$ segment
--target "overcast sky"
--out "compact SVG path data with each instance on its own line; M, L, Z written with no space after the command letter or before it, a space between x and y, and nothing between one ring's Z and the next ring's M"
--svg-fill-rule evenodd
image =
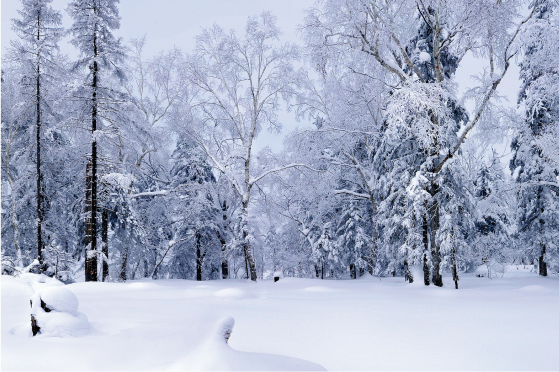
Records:
M296 28L303 21L303 10L312 6L315 0L120 0L121 28L114 33L126 41L146 35L147 41L145 52L149 56L176 46L188 53L194 48L194 37L204 28L216 23L226 29L232 28L242 32L248 16L258 15L264 10L269 10L278 17L278 24L283 32L283 41L298 42ZM18 17L17 10L20 6L20 0L1 0L1 39L3 52L15 35L11 29L11 18ZM465 57L456 77L461 89L473 86L470 76L482 70L483 64L473 58ZM511 105L515 105L519 84L517 66L512 66L499 88L500 94L507 96ZM268 145L275 151L280 150L283 136L263 132L256 144L256 151ZM54 0L52 4L54 8L62 11L64 28L70 27L71 21L65 10L69 0ZM296 123L293 114L285 113L281 117L285 133L306 123ZM76 50L65 41L61 45L62 51L73 57L77 56Z

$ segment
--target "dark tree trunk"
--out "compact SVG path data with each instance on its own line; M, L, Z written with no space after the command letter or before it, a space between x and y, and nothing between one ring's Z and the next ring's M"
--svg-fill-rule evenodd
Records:
M108 212L107 208L103 208L102 213L102 217L101 232L103 261L102 262L102 281L105 282L109 275L108 258Z
M222 232L218 234L221 245L222 255L222 262L221 266L222 272L222 278L226 280L229 276L228 259L227 250L227 246L225 238ZM222 212L223 226L223 230L227 229L226 228L227 222L226 222L228 218L226 213L228 208L226 201L223 201L223 204L221 206Z
M40 89L40 75L39 66L37 66L36 91L36 174L36 200L37 208L36 206L37 218L37 256L39 263L39 274L45 270L43 252L44 250L44 242L42 238L43 210L43 192L41 184L42 179L41 164L41 118ZM39 33L36 38L39 40Z
M227 279L229 275L228 263L226 247L226 242L224 238L220 235L219 238L221 245L222 256L221 269L222 277L223 279Z
M318 265L315 264L314 266L315 270L316 278L320 278L320 275Z
M436 235L439 229L440 225L440 207L438 201L434 199L431 207L430 234L431 251L432 271L432 281L435 286L443 287L442 276L440 272L440 265L441 261L440 252L440 248L436 241ZM439 187L435 182L432 186L432 192L433 198L437 198L436 197L439 191Z
M201 238L200 233L196 233L196 280L198 281L202 281L202 269L203 257L201 251Z
M86 178L86 236L85 240L86 250L85 275L85 281L97 281L97 220L96 216L97 208L97 145L96 141L97 119L97 99L98 77L98 66L97 61L93 61L92 78L92 128L91 126L92 140L91 155L88 172ZM97 57L97 40L95 34L93 39L94 57ZM87 187L88 183L90 187Z
M427 218L426 214L423 214L423 223L422 223L424 251L423 260L424 283L426 286L430 285L430 272L428 262L427 253L429 248L428 235L428 227Z
M321 279L323 280L324 278L324 258L322 261Z
M127 244L124 248L124 251L122 255L121 265L121 269L119 275L119 280L123 282L127 280L127 269L128 253L129 247Z
M453 279L455 283L455 289L458 289L458 280L459 280L457 268L456 252L454 244L454 234L453 229L451 230L453 242L452 247L451 257L452 263L452 273Z
M354 264L350 264L350 273L351 279L356 279L357 275L355 266Z
M542 276L547 276L547 264L544 260L544 257L546 252L546 248L545 243L542 247L541 253L538 261L539 271L539 275Z
M407 260L404 261L404 266L405 280L409 282L410 284L413 283L414 280L412 272L410 270L409 265Z

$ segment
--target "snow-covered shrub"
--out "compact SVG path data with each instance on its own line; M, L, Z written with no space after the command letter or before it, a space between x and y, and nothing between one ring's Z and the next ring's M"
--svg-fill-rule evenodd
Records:
M52 337L67 337L84 335L89 330L90 326L86 315L78 311L79 302L76 296L69 290L60 286L49 286L38 290L31 298L31 319L33 335L40 335Z

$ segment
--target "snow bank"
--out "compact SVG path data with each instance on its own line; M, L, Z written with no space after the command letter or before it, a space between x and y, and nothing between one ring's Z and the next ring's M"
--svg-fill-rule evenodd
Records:
M39 334L44 337L68 337L85 335L89 331L90 327L87 316L85 314L78 312L79 301L75 295L69 290L63 287L57 286L52 286L38 290L31 298L31 315L39 328Z
M257 370L268 371L276 370L291 371L324 371L325 369L320 365L300 359L280 355L257 353L243 352L232 349L227 342L234 326L234 319L231 317L227 317L220 320L216 325L213 332L201 346L195 349L186 356L175 363L168 369L172 371L253 371Z
M48 287L57 287L64 286L64 283L54 278L49 277L43 274L25 273L19 275L19 280L29 285L36 291L43 288Z
M238 288L225 288L214 293L214 297L226 299L235 299L239 300L256 298L255 294L250 293Z

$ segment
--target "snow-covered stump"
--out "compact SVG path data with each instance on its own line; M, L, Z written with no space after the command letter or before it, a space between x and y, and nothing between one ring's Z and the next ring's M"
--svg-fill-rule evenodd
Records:
M273 276L274 278L274 282L278 282L282 277L283 279L283 272L281 271L276 271Z
M30 299L31 311L31 327L33 336L42 335L54 337L66 337L79 336L85 334L90 328L87 316L85 314L78 312L79 301L75 295L69 290L63 287L57 286L43 288L37 291Z

